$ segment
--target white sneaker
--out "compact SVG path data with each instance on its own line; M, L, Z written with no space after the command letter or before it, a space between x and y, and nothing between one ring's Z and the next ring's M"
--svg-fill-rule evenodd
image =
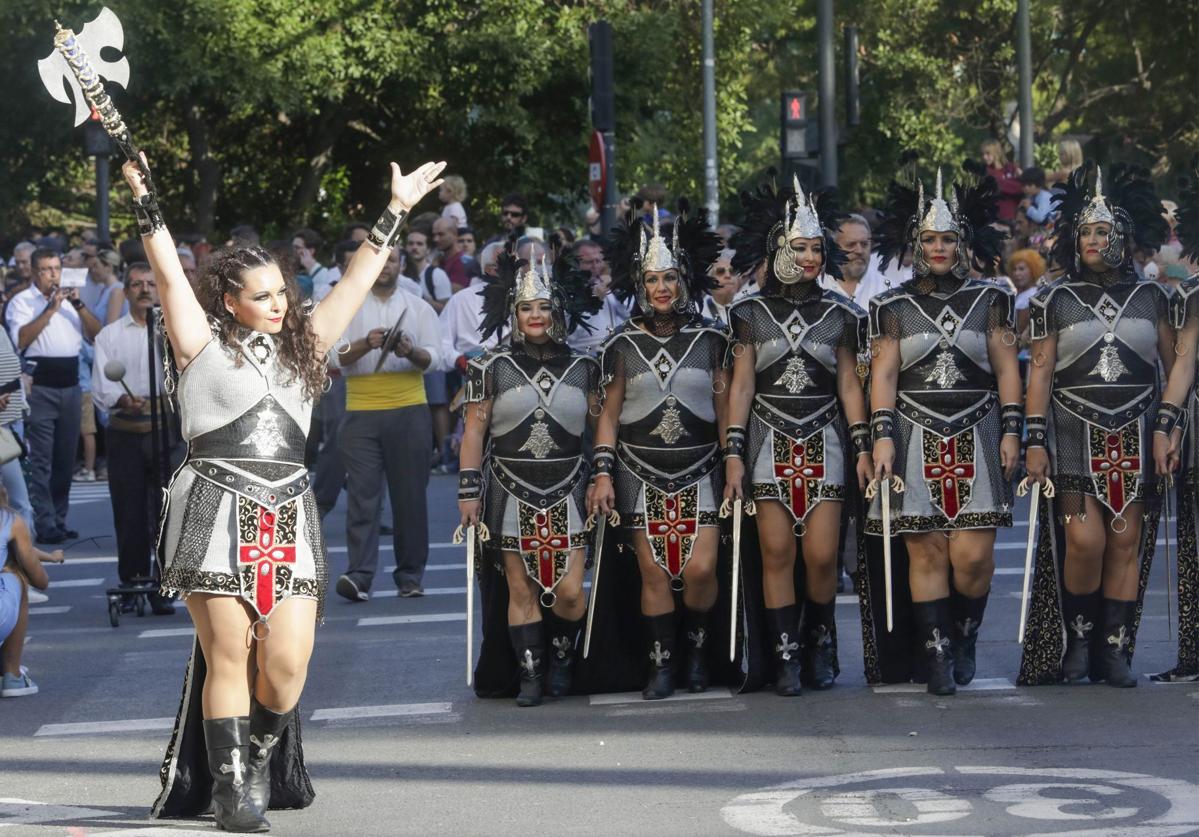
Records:
M49 601L48 595L31 587L27 590L29 604L43 604Z
M95 471L80 467L76 472L73 479L78 482L96 482Z
M20 674L16 676L5 674L0 682L0 698L10 698L34 695L38 693L38 686L31 680L25 667L21 665Z

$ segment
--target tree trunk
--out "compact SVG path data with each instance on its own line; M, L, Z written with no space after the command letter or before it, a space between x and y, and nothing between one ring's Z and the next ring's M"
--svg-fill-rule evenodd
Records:
M293 224L298 226L306 223L318 194L323 175L329 166L335 144L345 128L347 120L340 109L332 108L327 112L321 115L310 138L307 163L293 193L290 210L290 217Z
M194 178L195 192L193 203L196 228L199 233L210 235L215 227L215 208L221 181L221 165L212 155L209 142L209 133L205 115L198 104L193 104L185 111L185 125L188 134L191 166Z

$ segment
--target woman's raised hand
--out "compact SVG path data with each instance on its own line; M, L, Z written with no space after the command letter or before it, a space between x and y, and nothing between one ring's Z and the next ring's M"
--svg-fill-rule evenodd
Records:
M427 163L408 174L403 174L397 163L391 163L391 209L408 212L427 194L441 185L442 181L439 176L446 166L445 162Z
M140 152L141 163L131 160L126 161L122 167L122 173L132 192L134 198L139 198L148 193L149 189L146 180L146 174L149 168L144 152Z

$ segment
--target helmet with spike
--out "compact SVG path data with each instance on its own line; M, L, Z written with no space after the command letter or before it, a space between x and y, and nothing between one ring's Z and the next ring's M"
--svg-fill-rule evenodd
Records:
M792 284L802 278L803 271L796 263L789 246L790 242L797 239L824 239L824 231L822 223L816 209L815 199L804 194L797 175L793 175L793 196L784 203L784 216L778 227L779 233L773 243L775 250L773 262L774 273L782 284Z
M646 228L642 224L640 246L640 260L643 271L666 271L679 269L679 263L676 254L678 249L677 224L673 228L671 247L661 234L658 208L656 204L650 204L650 211L652 218L652 231L650 237L646 238Z

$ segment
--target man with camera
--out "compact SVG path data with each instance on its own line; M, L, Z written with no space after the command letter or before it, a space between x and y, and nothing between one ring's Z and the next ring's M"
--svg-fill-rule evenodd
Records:
M42 248L31 253L32 286L11 299L6 312L6 325L32 379L26 434L31 475L30 490L38 542L54 545L79 536L66 525L69 497L81 427L81 389L79 383L79 355L85 336L89 341L97 335L102 325L79 298L78 288L61 288L62 262L56 251Z

